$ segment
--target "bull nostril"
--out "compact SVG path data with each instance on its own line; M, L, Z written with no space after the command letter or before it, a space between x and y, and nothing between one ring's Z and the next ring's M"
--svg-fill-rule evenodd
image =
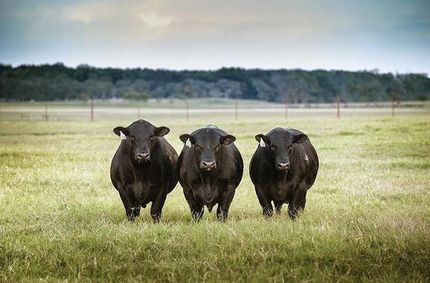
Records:
M148 159L150 154L148 153L138 153L137 156L138 159Z
M279 163L277 164L278 168L283 169L289 169L289 163Z
M203 161L202 164L203 167L214 167L215 165L215 161L209 162L207 162Z

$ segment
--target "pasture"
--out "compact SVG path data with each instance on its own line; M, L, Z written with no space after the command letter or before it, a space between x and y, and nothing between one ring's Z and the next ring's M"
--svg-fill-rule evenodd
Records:
M182 146L178 136L210 123L215 124L237 137L236 143L243 156L245 164L244 176L231 205L229 221L218 224L215 213L206 212L201 223L193 222L179 184L167 198L160 224L153 225L147 208L142 210L141 215L133 224L127 221L119 195L110 182L109 169L111 159L120 141L112 131L115 126L126 126L136 118L99 119L92 123L85 121L1 121L0 127L0 281L123 281L177 281L181 282L222 281L280 282L285 281L430 281L430 113L409 114L393 117L386 115L358 115L340 119L327 115L294 115L285 123L282 114L269 116L245 113L237 121L219 113L215 116L203 112L194 114L189 122L181 116L156 115L147 119L157 126L166 125L172 130L166 137L179 153ZM289 219L286 210L269 220L264 219L248 174L249 161L256 147L255 134L266 132L279 125L297 128L307 133L319 154L320 169L316 182L308 193L305 212L295 222Z

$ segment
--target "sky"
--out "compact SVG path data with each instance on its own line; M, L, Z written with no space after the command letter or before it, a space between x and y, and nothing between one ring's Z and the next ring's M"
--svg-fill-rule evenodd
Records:
M430 0L407 1L401 0L352 0L348 1L322 0L186 0L164 1L160 0L100 1L92 0L86 1L70 0L66 1L0 0L0 63L15 65L63 62L66 66L76 66L80 64L102 67L182 69L202 69L207 70L230 67L273 69L306 69L378 70L382 72L403 73L409 72L430 73Z

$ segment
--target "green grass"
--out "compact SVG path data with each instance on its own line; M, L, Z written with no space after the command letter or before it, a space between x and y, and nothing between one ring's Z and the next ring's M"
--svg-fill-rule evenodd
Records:
M193 223L180 185L167 198L161 224L153 225L147 208L134 223L127 222L119 195L110 183L109 174L110 161L120 141L112 132L112 128L121 124L113 121L81 122L0 122L0 281L76 281L243 281L430 281L430 122L428 115L396 117L356 117L340 119L317 117L290 120L286 123L279 118L243 117L238 121L223 119L213 122L235 135L246 165L244 177L233 201L228 222L218 223L214 214L206 213L200 223ZM295 221L291 221L285 212L269 220L263 218L248 172L249 160L257 145L253 135L268 132L272 127L285 124L302 130L309 135L319 154L321 167L315 184L308 193L306 211ZM178 136L210 121L210 116L185 122L167 117L152 121L156 124L169 126L172 131L167 137L178 151L181 147Z

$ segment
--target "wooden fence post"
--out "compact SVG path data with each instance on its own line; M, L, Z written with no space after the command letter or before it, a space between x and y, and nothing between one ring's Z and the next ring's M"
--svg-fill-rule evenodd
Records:
M235 102L235 120L238 120L238 101L236 97Z
M49 119L48 118L48 106L46 101L45 104L45 115L44 115L46 123Z
M337 96L336 100L337 106L337 118L340 118L340 96Z
M94 120L94 100L95 99L91 98L91 104L90 102L91 110L91 122L95 121Z
M288 118L288 99L286 96L285 101L285 120L289 119Z
M189 105L187 99L184 100L186 107L186 120L189 121Z

